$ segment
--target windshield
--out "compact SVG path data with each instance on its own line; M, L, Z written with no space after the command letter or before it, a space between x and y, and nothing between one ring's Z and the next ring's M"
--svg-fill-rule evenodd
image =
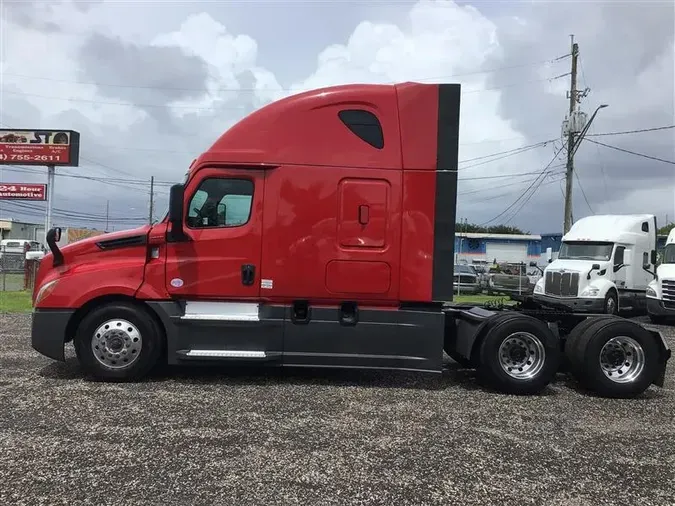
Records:
M613 247L613 243L601 242L592 242L584 241L582 242L563 242L560 249L558 257L560 259L598 260L610 261Z
M475 273L470 266L466 265L455 265L455 273L462 274L475 274Z
M667 264L675 264L675 243L671 243L671 244L666 245L663 252L663 259L662 263Z

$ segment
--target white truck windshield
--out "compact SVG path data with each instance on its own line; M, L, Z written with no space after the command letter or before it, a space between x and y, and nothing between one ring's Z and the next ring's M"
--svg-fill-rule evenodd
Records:
M560 249L558 257L560 259L598 260L602 260L606 261L610 260L613 248L613 243L599 242L590 242L584 241L582 242L563 242Z
M663 254L663 259L662 263L667 264L675 264L675 243L672 243L665 246Z

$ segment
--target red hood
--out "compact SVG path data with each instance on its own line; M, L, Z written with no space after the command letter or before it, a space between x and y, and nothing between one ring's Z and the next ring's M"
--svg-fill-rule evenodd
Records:
M95 247L95 244L101 241L106 241L141 235L147 235L152 227L149 225L145 225L137 228L103 234L82 239L66 245L61 249L64 255L70 255L77 252L89 250L90 248Z

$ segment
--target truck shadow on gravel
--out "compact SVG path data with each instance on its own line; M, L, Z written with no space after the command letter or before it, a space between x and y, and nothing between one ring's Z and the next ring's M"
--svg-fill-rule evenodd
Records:
M435 390L458 389L498 394L495 390L481 383L475 370L465 368L450 359L444 363L443 375L427 375L422 373L393 371L366 371L313 368L286 369L255 366L230 366L226 368L217 366L166 366L159 368L148 377L132 384L138 385L149 384L174 383L183 385L203 385L226 384L231 386L244 385L248 386L257 385L261 386L270 385L351 387L380 389L385 388L421 390ZM52 362L40 369L38 373L43 378L59 381L83 381L96 383L100 381L83 374L76 357L68 357L65 362ZM555 396L561 394L560 388L567 388L588 396L590 393L583 391L573 378L561 372L552 383L537 396ZM647 391L644 395L650 397L659 396L656 392Z

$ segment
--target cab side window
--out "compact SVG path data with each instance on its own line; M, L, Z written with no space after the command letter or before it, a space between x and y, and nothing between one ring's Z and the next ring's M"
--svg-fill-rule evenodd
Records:
M620 266L621 267L624 263L624 257L625 247L623 246L617 246L615 251L614 264L614 271L616 272Z
M249 221L251 212L254 187L254 183L247 179L217 178L208 178L203 180L190 200L186 222L189 228L213 228L234 227L244 225Z

